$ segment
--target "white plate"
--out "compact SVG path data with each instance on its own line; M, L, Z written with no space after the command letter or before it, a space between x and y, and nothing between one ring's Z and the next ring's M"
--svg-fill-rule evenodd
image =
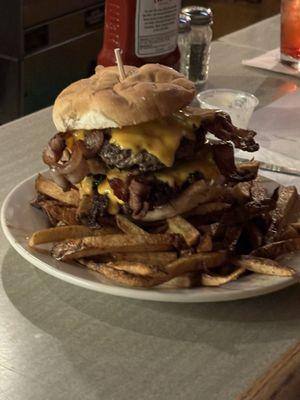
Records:
M235 300L252 297L280 290L297 282L296 278L283 278L252 274L218 288L214 288L172 289L161 288L145 289L139 289L125 288L107 283L96 273L83 268L77 265L58 262L46 254L37 253L28 248L27 241L32 232L47 227L46 219L41 211L30 206L30 202L35 196L34 183L36 174L20 183L9 193L4 202L1 211L1 222L4 233L10 243L19 254L38 268L62 280L88 289L119 296L144 300L171 302L211 302ZM300 254L289 255L289 265L293 266L300 272Z

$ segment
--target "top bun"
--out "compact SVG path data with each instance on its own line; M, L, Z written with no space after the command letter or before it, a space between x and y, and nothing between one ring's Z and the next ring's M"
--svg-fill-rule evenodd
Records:
M53 110L53 120L56 127L60 132L79 129L101 129L133 125L167 116L188 105L193 99L195 92L194 84L179 73L173 69L159 64L147 64L139 68L125 65L126 78L120 83L118 70L117 66L107 67L98 66L94 75L89 78L75 82L62 91L56 99Z

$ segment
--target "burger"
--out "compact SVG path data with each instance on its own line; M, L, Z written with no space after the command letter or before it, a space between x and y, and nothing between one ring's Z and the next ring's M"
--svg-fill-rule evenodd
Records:
M228 115L220 111L203 110L198 107L191 107L195 94L194 84L175 70L158 64L147 64L139 68L125 65L125 79L120 80L118 68L97 66L94 76L73 83L61 92L54 103L53 120L58 132L49 142L43 152L43 160L49 167L52 178L65 192L71 188L80 191L80 201L76 215L78 223L95 227L117 214L123 214L142 224L153 223L181 214L190 213L201 202L212 200L224 185L234 186L238 182L252 180L258 171L252 167L240 169L234 162L234 147L251 152L256 151L259 145L254 141L255 132L234 127Z

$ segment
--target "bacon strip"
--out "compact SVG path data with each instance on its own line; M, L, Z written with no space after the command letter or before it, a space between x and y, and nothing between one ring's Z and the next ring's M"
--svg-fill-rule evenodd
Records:
M254 170L247 170L238 169L235 164L234 155L234 151L233 147L230 143L224 142L219 142L221 143L216 143L212 145L212 149L214 160L218 168L223 176L229 181L236 182L240 182L249 181L255 179L257 174Z
M220 111L216 111L213 117L207 118L202 120L202 125L211 133L218 138L224 141L231 141L234 143L235 147L248 152L254 152L258 150L259 146L254 139L256 132L250 130L238 128L233 125L230 118L228 114Z

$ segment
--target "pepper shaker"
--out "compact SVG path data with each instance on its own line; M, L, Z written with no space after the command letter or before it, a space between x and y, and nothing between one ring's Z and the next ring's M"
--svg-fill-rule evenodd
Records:
M207 80L208 76L209 63L212 34L211 26L213 22L213 15L211 9L198 6L189 6L182 9L183 14L191 18L191 32L189 61L188 72L188 78L198 84L202 84Z

